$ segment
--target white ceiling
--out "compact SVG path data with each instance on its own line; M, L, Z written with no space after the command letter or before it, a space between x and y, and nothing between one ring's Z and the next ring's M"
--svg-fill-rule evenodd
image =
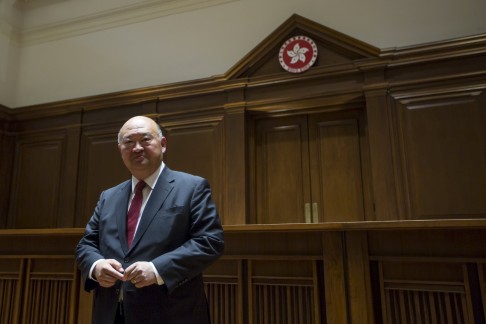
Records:
M87 33L95 31L143 21L168 15L224 3L237 0L0 0L0 12L3 7L7 13L0 14L0 24L7 24L11 27L10 38L20 46L34 44Z
M14 4L15 8L23 12L51 5L62 2L69 1L71 0L16 0Z

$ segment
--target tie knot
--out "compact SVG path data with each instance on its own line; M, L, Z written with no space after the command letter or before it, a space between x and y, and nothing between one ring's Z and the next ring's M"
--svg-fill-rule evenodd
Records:
M141 192L145 186L147 184L143 181L139 181L135 187L135 192L139 192L139 191Z

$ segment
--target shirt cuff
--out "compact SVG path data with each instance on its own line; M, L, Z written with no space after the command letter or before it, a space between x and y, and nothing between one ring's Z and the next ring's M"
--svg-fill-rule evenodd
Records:
M104 259L100 259L96 261L95 261L91 267L89 273L89 279L96 281L98 281L94 278L93 273L94 269L97 264Z
M159 274L156 268L155 269L155 265L151 262L149 262L152 267L154 272L156 276L157 282L158 285L162 285L164 284L164 280L162 278Z

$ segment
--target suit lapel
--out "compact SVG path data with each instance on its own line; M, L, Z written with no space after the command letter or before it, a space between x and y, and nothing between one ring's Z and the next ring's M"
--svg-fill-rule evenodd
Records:
M169 194L172 190L174 186L173 184L174 180L172 176L172 171L166 166L165 166L156 184L144 209L133 241L131 247L132 248L136 246L141 237L142 237L152 221L156 214L160 209Z
M114 196L116 197L114 203L116 215L116 219L118 230L118 234L121 246L125 254L128 250L127 240L126 233L126 220L129 200L131 192L131 179L124 184L120 190L120 194ZM117 207L122 206L122 209Z

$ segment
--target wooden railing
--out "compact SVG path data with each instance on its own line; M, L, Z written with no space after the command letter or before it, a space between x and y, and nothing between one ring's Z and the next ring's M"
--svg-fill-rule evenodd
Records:
M226 251L224 256L205 272L205 287L214 324L230 324L387 323L484 323L485 311L486 220L372 222L354 223L258 225L225 226ZM0 323L90 323L92 295L82 291L74 260L74 248L83 233L82 229L41 229L35 230L0 230Z

